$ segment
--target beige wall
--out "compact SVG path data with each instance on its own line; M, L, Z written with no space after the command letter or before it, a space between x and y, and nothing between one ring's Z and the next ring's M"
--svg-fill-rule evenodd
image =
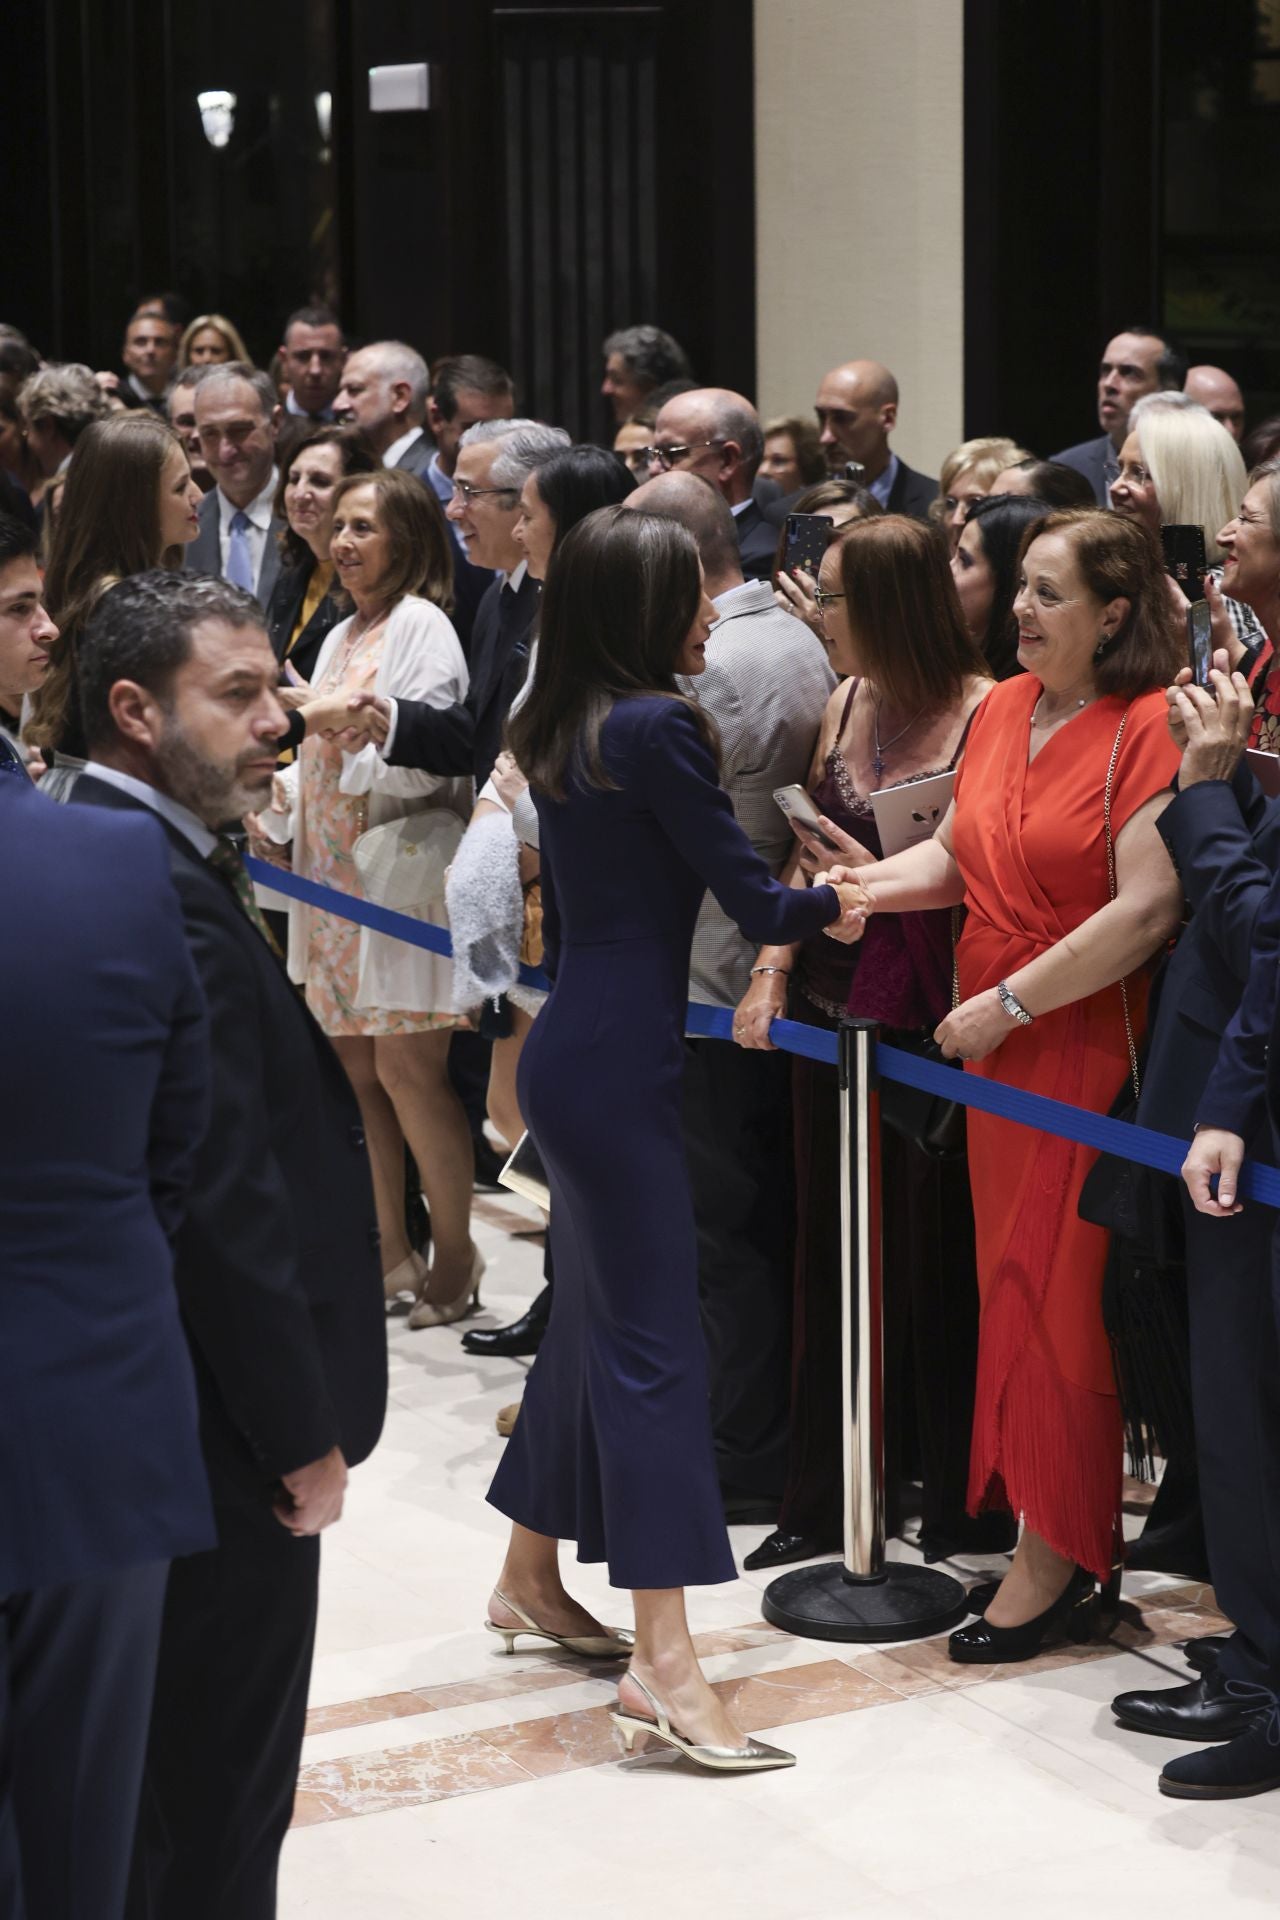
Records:
M762 415L809 410L821 372L850 357L878 358L896 373L902 395L894 447L911 465L936 475L943 454L962 439L963 304L962 0L755 0L758 388Z

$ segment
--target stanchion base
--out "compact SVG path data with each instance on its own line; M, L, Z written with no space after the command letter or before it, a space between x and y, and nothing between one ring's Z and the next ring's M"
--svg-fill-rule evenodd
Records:
M937 1570L908 1563L886 1562L883 1579L868 1581L851 1579L841 1561L799 1568L774 1580L764 1592L762 1612L770 1624L802 1637L852 1642L889 1642L927 1637L956 1627L968 1614L965 1590L959 1581Z

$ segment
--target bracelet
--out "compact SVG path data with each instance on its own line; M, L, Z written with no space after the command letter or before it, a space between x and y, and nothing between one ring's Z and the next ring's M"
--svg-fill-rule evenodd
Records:
M1034 1017L1025 1007L1005 981L998 982L996 991L1003 1011L1023 1027L1032 1025Z
M770 975L775 974L788 975L792 972L790 968L776 965L764 965L751 968L751 976L763 974Z

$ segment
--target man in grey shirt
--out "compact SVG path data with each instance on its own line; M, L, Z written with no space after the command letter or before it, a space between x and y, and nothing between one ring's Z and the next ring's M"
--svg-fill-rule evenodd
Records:
M687 1043L685 1134L699 1236L700 1295L710 1363L712 1410L719 1472L728 1519L769 1521L775 1513L785 1477L794 1220L789 1061L786 1054L744 1051L729 1041L691 1038ZM783 866L795 842L772 796L777 787L805 781L824 709L835 682L822 645L802 622L777 607L768 581L744 581L732 512L720 494L696 475L674 472L653 478L629 497L626 506L674 518L691 530L699 546L708 591L720 616L707 648L705 673L681 685L716 719L722 750L721 779L740 825L773 874ZM689 998L733 1009L748 987L756 951L710 895L700 912L692 952Z

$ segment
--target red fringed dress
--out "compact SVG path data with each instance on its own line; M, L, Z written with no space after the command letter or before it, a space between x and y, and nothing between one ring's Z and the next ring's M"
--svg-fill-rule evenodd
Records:
M1053 1548L1104 1578L1110 1568L1121 1494L1122 1424L1100 1304L1108 1235L1076 1214L1081 1185L1096 1156L1092 1150L970 1110L967 1145L976 1223L981 1319L969 1496L970 1511L1007 1505ZM1059 729L1028 765L1030 721L1042 685L1027 674L997 686L977 711L957 781L953 845L965 881L968 916L957 954L962 999L988 989L1056 943L1107 903L1109 895L1103 816L1106 778L1121 718L1129 710L1112 786L1113 836L1144 803L1167 787L1177 767L1163 694L1098 699ZM1108 1111L1130 1068L1119 983L1013 1031L995 1052L967 1071L1099 1112ZM1129 1006L1139 1045L1145 1020L1146 973L1128 979Z

